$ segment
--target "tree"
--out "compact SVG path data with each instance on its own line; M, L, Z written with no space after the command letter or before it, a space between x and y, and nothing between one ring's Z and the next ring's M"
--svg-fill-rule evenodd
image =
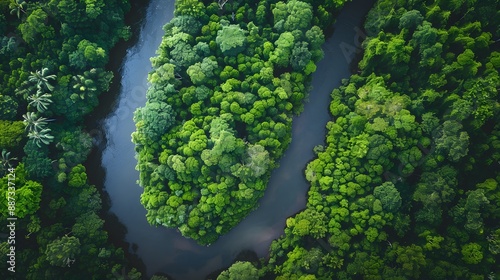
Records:
M222 29L217 32L216 42L219 46L224 55L234 56L243 51L246 45L247 40L246 37L247 31L240 28L239 25L229 25L227 26L223 26Z
M87 178L86 169L83 165L79 164L72 168L68 178L69 179L68 184L71 187L79 188L85 186L87 182Z
M36 113L32 112L27 112L27 113L23 115L23 122L25 126L25 129L29 131L29 132L34 131L39 131L45 129L48 122L53 121L43 117L38 117Z
M436 151L449 156L450 160L455 162L466 155L468 154L469 136L466 131L461 131L463 127L461 124L453 120L446 120L443 124L435 140L436 147Z
M286 6L288 15L284 23L284 29L287 31L304 30L310 26L311 21L313 17L312 8L310 4L302 1L293 0L287 2Z
M52 265L62 267L70 267L72 263L74 263L79 253L80 255L80 247L81 245L79 239L76 237L72 237L64 236L61 238L55 240L48 244L45 253L47 261Z
M45 128L38 131L38 130L29 131L28 134L28 138L30 138L39 148L43 143L43 145L47 145L51 143L53 141L54 137L50 134L51 130L52 129L46 128Z
M8 205L11 205L12 202L7 201L7 197L15 197L15 208L14 212L16 217L21 218L34 214L40 207L41 197L43 187L40 183L26 179L26 172L23 163L20 163L12 174L16 176L8 175L0 179L1 186L0 189L0 200L1 204L0 207L2 215L6 218L9 214ZM14 191L8 187L15 187ZM15 195L11 193L15 191Z
M31 95L27 98L30 102L27 104L36 108L38 112L42 113L47 110L49 105L53 102L52 101L51 99L52 95L47 93L43 93L40 88L36 94Z
M26 181L21 186L16 188L16 217L23 218L27 216L32 215L40 208L41 196L43 187L40 183L33 181Z
M86 39L82 39L78 44L77 49L73 52L69 54L69 64L77 69L82 70L88 67L95 68L102 68L108 59L107 53L101 46Z
M175 16L181 15L185 15L190 16L197 18L201 17L204 13L205 7L202 1L196 0L181 0L175 2Z
M48 17L47 13L40 8L39 8L32 11L28 16L24 22L20 24L18 28L21 32L23 40L29 44L34 44L37 39L44 39L49 40L55 37L55 31L53 27L48 24Z
M19 121L8 121L0 120L0 149L9 149L16 148L20 144L23 139L25 134L24 131L24 126L23 122Z
M308 43L304 42L298 42L300 43L296 44L292 51L291 58L291 62L292 68L296 71L300 71L304 69L311 59L311 53L308 49Z
M392 182L384 182L382 185L375 187L373 193L374 197L380 200L382 204L384 210L389 212L396 213L399 209L401 207L402 201L400 194Z
M275 44L276 48L271 54L269 60L275 64L280 67L287 67L290 62L291 55L292 49L295 43L295 39L291 32L285 32L281 33L280 37L276 40Z
M217 280L255 280L259 279L259 274L258 269L254 267L252 263L248 262L237 261L233 264L226 270L221 273L217 278Z
M417 10L410 10L412 11L408 11L401 16L399 23L399 27L400 29L404 28L409 29L413 31L414 30L420 25L421 25L423 21L423 17L419 11Z
M323 44L325 39L322 30L317 26L313 26L307 31L306 31L305 35L307 39L307 42L309 42L311 49L320 49Z
M39 232L41 228L41 222L37 215L33 215L31 216L30 217L30 223L27 225L28 235L26 235L27 240L29 238L31 234Z
M215 61L209 58L204 58L202 62L198 62L188 67L187 71L186 71L194 85L200 85L206 83L208 83L208 80L214 77L214 72L218 67L217 61Z
M476 243L469 243L464 245L463 244L461 252L462 254L462 258L466 263L471 264L476 264L480 263L483 258L482 246Z
M9 152L7 150L3 149L1 155L1 167L4 171L8 169L8 168L12 168L12 161L17 160L17 157L11 157Z
M77 218L75 223L72 228L72 232L78 239L82 241L83 245L82 247L92 247L96 249L95 247L106 243L107 239L107 234L102 229L104 222L96 213L92 212L90 213L86 213L82 215Z
M419 278L422 272L422 267L425 267L426 263L425 255L423 253L422 247L413 244L409 246L401 246L398 244L393 244L390 251L389 250L388 256L394 258L395 256L395 260L401 267L401 272L403 276L414 278Z
M92 147L92 137L87 133L82 131L80 128L76 127L75 130L68 130L58 135L56 147L62 152L62 157L66 165L72 167L84 161L89 154Z
M12 98L10 96L0 95L0 119L3 120L14 120L17 114L18 108L18 102L17 102Z
M327 231L327 218L325 214L316 210L313 208L308 208L303 211L299 213L294 217L287 219L287 230L289 230L295 235L301 236L310 235L316 239L323 238Z
M85 11L89 19L95 19L101 14L105 4L103 0L85 0Z
M48 148L45 146L40 146L36 144L33 140L29 140L24 147L24 151L26 156L23 158L23 162L30 177L35 178L44 178L50 175L53 171L51 161L48 157Z
M72 79L74 82L73 89L78 90L80 93L80 98L84 100L85 96L83 93L88 92L93 92L97 91L97 88L95 84L94 80L89 77L86 77L81 75L77 75L72 77Z
M11 15L16 14L19 19L22 13L26 14L26 11L25 11L27 3L23 0L12 0L9 4L9 8L11 8L10 13L13 14Z
M481 216L481 208L485 208L485 206L489 205L489 201L484 194L484 189L477 189L470 192L469 190L464 208L464 213L466 217L466 222L465 227L468 231L472 232L481 233L484 231L482 229L483 225L483 220Z
M29 72L31 73L28 79L28 81L36 84L39 89L43 89L44 88L49 91L53 91L54 87L54 86L50 84L50 80L54 80L56 79L56 75L52 74L48 74L49 69L45 67L40 70L36 70L35 72Z
M134 114L134 120L136 123L138 133L143 134L152 141L156 141L160 139L162 135L166 133L170 127L174 124L175 118L175 113L170 105L164 102L154 102L150 103L148 102L145 107L137 109Z

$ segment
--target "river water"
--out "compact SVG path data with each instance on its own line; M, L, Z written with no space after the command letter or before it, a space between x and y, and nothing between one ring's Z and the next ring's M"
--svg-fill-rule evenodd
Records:
M313 147L324 143L326 122L330 119L328 108L332 89L339 86L341 79L350 77L349 64L357 51L360 51L359 44L363 36L360 30L363 17L372 5L373 0L356 0L346 5L337 18L334 34L324 45L325 57L318 63L316 72L313 76L312 91L301 115L294 118L292 132L292 142L280 163L280 167L273 171L265 195L260 201L260 207L252 213L236 227L209 247L201 246L192 240L184 238L177 230L150 226L145 219L146 211L140 203L141 188L137 183L139 175L135 168L134 148L130 135L136 129L132 117L135 109L144 105L146 101L145 94L148 86L146 78L151 66L149 58L155 55L163 34L162 26L173 17L174 0L152 0L149 4L137 43L128 50L121 69L121 86L116 105L102 125L106 133L107 145L102 154L102 165L105 171L104 185L111 201L110 211L115 214L127 229L126 241L137 246L137 254L145 264L149 275L158 272L166 273L176 279L202 279L211 272L229 266L240 251L249 250L256 252L259 257L265 257L271 242L282 234L287 217L293 215L305 207L308 185L303 175L305 166L313 157Z

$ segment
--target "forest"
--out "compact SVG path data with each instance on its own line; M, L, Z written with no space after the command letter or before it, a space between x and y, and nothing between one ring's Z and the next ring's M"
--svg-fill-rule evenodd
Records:
M257 1L176 1L174 19L164 27L165 35L155 57L151 60L154 69L147 78L151 85L146 94L147 104L134 112L136 130L131 137L135 144L140 175L139 183L144 189L141 202L147 210L147 219L150 224L178 228L182 235L192 238L201 244L211 244L236 225L256 207L266 188L270 173L275 168L291 140L292 115L301 113L304 100L308 92L311 75L316 69L315 63L323 57L324 30L331 26L334 14L345 1Z
M287 219L283 235L272 242L266 258L241 258L206 279L304 279L499 279L500 229L500 95L500 3L496 0L430 0L426 1L378 0L367 15L362 31L367 34L352 76L331 92L330 115L325 143L314 148L315 157L303 170L309 185L306 208ZM151 59L153 69L148 77L147 103L133 114L137 130L130 136L135 146L142 202L149 224L173 228L202 245L211 245L257 208L271 175L291 142L292 117L300 114L309 96L311 77L323 55L322 46L346 0L219 1L177 0L174 19L164 27L165 34L156 56ZM106 228L106 190L90 183L86 161L95 144L87 123L103 95L108 94L116 71L109 66L113 47L134 37L135 30L126 23L126 16L143 2L122 0L0 0L0 213L3 222L15 216L15 244L10 242L8 222L0 224L0 279L173 279L158 275L147 278L144 267L135 263L127 247L112 243ZM15 273L10 272L8 259L15 246ZM15 209L9 201L15 196Z
M382 0L377 2L367 16L364 28L368 36L363 44L364 52L356 73L331 94L330 111L332 118L328 124L325 145L315 147L316 158L308 164L304 175L310 183L307 208L287 220L284 234L271 245L269 258L258 262L236 262L217 279L238 279L229 275L257 273L262 277L273 279L495 279L499 277L500 229L497 224L500 217L500 161L499 66L499 1L394 1Z
M141 273L129 265L124 249L109 242L107 232L104 228L102 191L89 183L84 163L92 147L92 138L84 124L84 120L98 104L99 95L108 91L114 73L106 68L110 51L117 42L129 39L131 32L124 19L132 4L124 0L88 0L82 1L60 0L27 1L21 0L0 0L0 150L1 154L0 175L0 213L4 222L9 216L15 216L15 243L6 240L10 232L7 221L0 225L0 279L141 279ZM13 247L15 252L15 267L8 263ZM7 197L15 197L15 205L12 209L11 200ZM15 192L11 194L12 190L7 188L15 185Z

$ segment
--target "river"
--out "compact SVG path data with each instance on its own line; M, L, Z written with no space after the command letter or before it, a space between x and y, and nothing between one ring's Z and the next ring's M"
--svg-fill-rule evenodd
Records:
M128 50L121 69L121 84L116 105L106 119L101 124L106 133L106 146L102 155L102 165L105 171L104 185L111 201L110 211L115 214L123 225L127 228L126 241L137 246L137 254L145 264L149 275L160 271L178 279L201 279L215 270L229 266L240 251L245 250L252 250L260 257L265 257L271 242L282 234L287 217L293 215L305 207L308 185L303 175L305 166L314 156L312 151L315 146L324 143L326 122L330 119L328 111L331 90L339 86L341 79L350 77L349 65L359 47L359 43L363 36L360 32L362 19L372 5L373 0L356 0L347 4L338 16L333 36L324 44L325 56L317 65L317 71L313 74L312 91L301 115L294 118L292 132L292 141L289 148L280 162L280 167L273 171L265 195L260 201L260 207L252 213L236 227L209 247L201 246L192 240L184 238L177 230L150 226L145 219L146 211L139 201L142 189L137 183L139 175L135 168L134 148L130 135L136 129L132 118L134 109L145 104L145 93L148 86L146 78L151 66L149 58L155 55L163 34L162 26L173 17L174 0L152 0L149 4L137 43Z

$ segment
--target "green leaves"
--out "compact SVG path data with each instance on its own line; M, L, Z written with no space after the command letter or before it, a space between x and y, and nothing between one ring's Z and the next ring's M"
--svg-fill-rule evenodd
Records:
M216 41L224 55L234 56L243 51L246 45L246 41L247 41L246 37L247 31L242 29L237 25L230 25L224 26L217 33Z
M38 90L36 94L31 95L27 98L30 102L27 104L36 108L38 112L42 113L47 110L49 105L53 102L52 101L51 99L52 95L47 93L43 93L41 90Z
M9 213L8 206L12 204L12 201L15 201L15 217L22 218L32 215L40 208L41 196L43 187L40 183L26 179L26 172L24 166L24 164L20 163L13 173L17 176L7 175L0 179L1 186L0 189L0 203L1 201L0 209L3 217L7 217ZM15 187L15 191L11 188L8 187ZM8 202L7 197L11 197Z
M174 124L175 118L175 114L170 105L164 102L155 102L149 103L146 107L137 109L134 114L134 120L136 123L137 130L144 134L145 136L153 141L156 141L160 139L162 135L166 133L170 127Z
M54 86L50 84L50 80L54 80L56 79L56 75L52 74L48 74L49 69L45 67L40 70L36 70L35 72L31 72L31 74L28 79L29 82L34 83L36 84L37 88L41 91L45 88L45 89L49 91L53 91L54 87ZM42 94L40 93L37 90L37 94Z
M51 143L53 141L54 137L50 134L51 130L47 128L45 128L38 131L39 130L33 130L29 132L28 133L28 138L30 138L39 148L43 143L43 145L47 145Z
M461 158L467 155L468 151L469 139L469 134L465 131L461 131L463 127L460 123L452 120L449 120L444 122L441 128L438 133L438 137L435 139L436 150L441 153L448 156L450 160L456 162Z
M383 184L374 188L373 193L374 196L381 201L383 209L388 212L396 213L402 205L402 200L399 192L396 188L392 182L384 182Z
M23 122L19 121L8 121L0 120L0 149L10 149L16 147L20 144L22 140L25 136Z
M238 261L233 264L226 270L221 273L217 278L217 280L255 280L259 279L259 274L258 269L254 267L252 263L246 261L244 262Z
M483 258L482 248L479 244L475 243L469 243L464 245L463 244L461 252L462 254L462 258L466 263L471 264L478 264Z
M68 178L69 179L68 184L71 187L79 188L85 186L87 182L87 178L86 169L83 165L79 164L78 165L72 168Z
M54 240L54 241L47 245L45 252L46 258L48 262L52 265L62 267L70 267L72 263L76 262L76 258L80 252L80 248L81 244L78 238L74 237L63 236L62 238Z
M69 55L69 64L77 69L82 70L89 68L103 68L108 58L106 51L102 47L97 44L90 41L86 39L84 39L79 42L76 50Z
M413 30L414 29L418 27L423 21L423 17L419 11L417 10L412 10L403 14L400 19L399 23L399 27L400 29L404 28Z

